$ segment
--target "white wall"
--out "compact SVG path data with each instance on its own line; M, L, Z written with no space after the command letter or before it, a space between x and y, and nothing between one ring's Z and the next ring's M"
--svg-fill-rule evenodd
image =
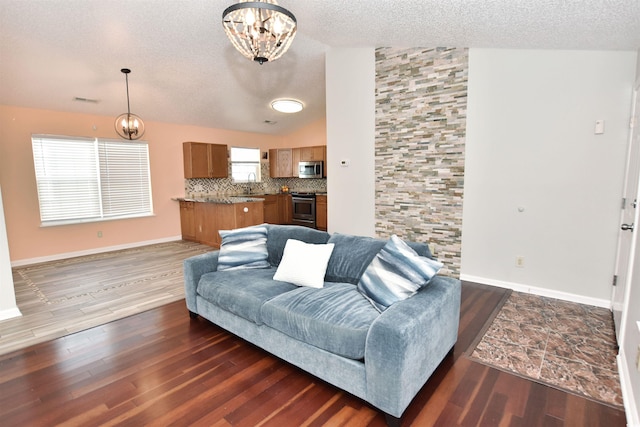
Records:
M328 195L328 221L329 231L368 236L375 236L375 162L374 158L375 128L375 53L373 48L330 48L326 56L327 161L328 167L327 189ZM349 160L349 166L343 168L340 164L342 160Z
M14 288L7 237L2 197L2 192L0 187L0 321L21 315L16 303Z
M558 51L470 49L469 82L462 257L462 278L478 282L499 285L609 307L614 267L623 178L637 52ZM593 134L596 119L605 119L605 134ZM524 268L515 267L516 256L524 256Z

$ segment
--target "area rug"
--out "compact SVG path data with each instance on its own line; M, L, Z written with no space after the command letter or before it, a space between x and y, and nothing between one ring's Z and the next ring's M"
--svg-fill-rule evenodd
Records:
M0 355L48 340L57 338L148 310L184 298L183 259L213 250L211 247L192 242L176 241L37 264L12 269L17 303L22 316L0 322Z
M619 408L623 404L616 362L617 349L612 314L609 310L602 308L517 292L512 292L495 316L466 352L468 358L486 365L530 379L537 382Z

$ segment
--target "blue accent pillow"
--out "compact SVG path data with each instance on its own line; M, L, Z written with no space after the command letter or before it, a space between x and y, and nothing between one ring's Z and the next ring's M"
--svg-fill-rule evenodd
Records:
M394 303L408 298L415 294L418 290L427 285L443 266L439 261L426 257L418 255L410 246L395 235L392 235L385 245L373 259L364 272L357 285L358 289L371 303L381 313Z
M263 225L230 230L220 230L219 232L222 239L218 260L217 271L223 271L245 269L254 269L269 268L267 245L267 228Z

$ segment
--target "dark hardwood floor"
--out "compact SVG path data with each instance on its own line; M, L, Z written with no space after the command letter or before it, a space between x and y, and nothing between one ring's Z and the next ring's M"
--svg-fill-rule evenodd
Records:
M385 426L385 417L367 404L239 339L202 319L190 320L183 301L179 301L98 327L0 356L0 424L4 426L190 425L203 426ZM444 361L406 411L401 421L404 426L626 426L624 411L523 379L469 360L463 354L505 294L505 290L464 282L459 339L453 353Z

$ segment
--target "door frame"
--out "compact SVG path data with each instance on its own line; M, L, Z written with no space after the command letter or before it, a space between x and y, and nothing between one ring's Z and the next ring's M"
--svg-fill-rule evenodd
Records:
M625 283L612 286L611 306L614 323L615 332L618 343L620 346L627 328L625 315L629 308L630 289L633 279L633 272L635 264L640 262L640 258L636 259L637 257L636 252L640 238L640 206L634 210L633 223L638 230L633 232L629 249L628 257L626 266L620 265L622 248L623 233L628 233L620 228L624 219L625 208L621 209L620 218L618 224L618 242L616 254L615 269L614 273L616 277L620 277L620 272L625 269ZM640 159L636 159L632 158L634 143L640 145L640 125L639 120L636 120L636 116L640 114L640 80L637 80L635 85L632 97L629 139L625 172L625 176L622 197L625 197L629 184L629 174L633 160L637 160L639 164L637 170L638 175L634 177L637 187L635 197L637 202L640 203ZM614 307L616 292L620 290L619 285L624 286L624 293L622 296L619 326L615 321L615 312ZM640 148L637 154L640 158ZM625 203L632 203L628 199ZM637 137L638 141L634 141Z

